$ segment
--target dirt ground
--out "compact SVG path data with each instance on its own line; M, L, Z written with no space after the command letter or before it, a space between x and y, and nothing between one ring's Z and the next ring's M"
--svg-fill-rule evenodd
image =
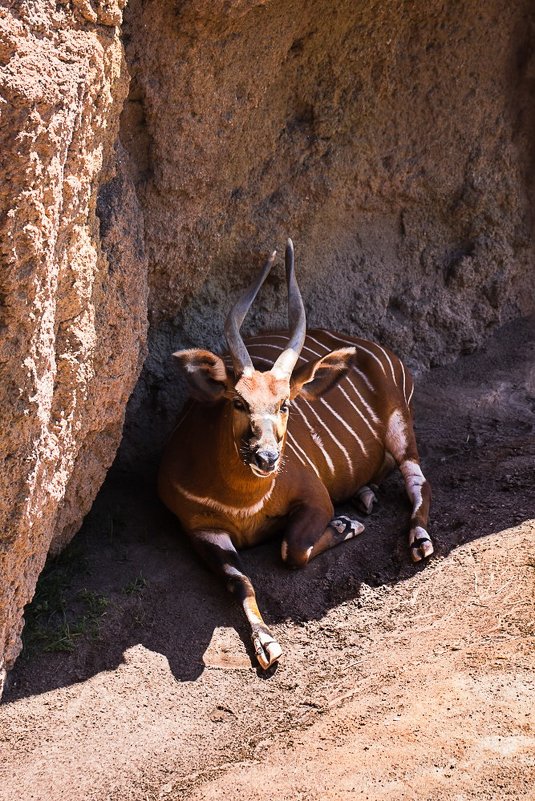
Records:
M280 563L276 541L243 554L263 611L285 651L278 669L266 676L253 667L245 624L231 600L197 561L180 536L174 520L157 502L152 488L116 473L110 476L82 530L41 585L26 636L27 648L11 675L0 711L0 800L174 801L178 799L288 799L453 800L535 799L535 675L533 595L535 572L535 320L503 327L483 352L463 357L452 367L432 370L417 382L417 432L424 469L434 488L431 532L438 552L426 566L410 564L406 538L409 509L399 476L391 476L380 491L380 505L359 538L321 556L302 572L287 572Z

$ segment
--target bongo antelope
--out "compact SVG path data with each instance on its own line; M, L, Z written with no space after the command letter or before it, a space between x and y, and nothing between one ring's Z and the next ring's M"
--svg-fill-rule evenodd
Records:
M426 530L431 492L420 467L411 414L413 381L398 357L375 343L325 330L306 331L305 311L294 273L294 249L289 239L285 256L290 336L274 333L242 340L240 326L275 261L274 251L260 273L231 310L224 328L230 354L226 359L202 349L183 350L173 354L185 370L192 396L164 454L159 476L159 490L162 500L177 516L196 550L241 602L249 623L256 656L263 669L278 661L282 650L259 613L252 584L243 569L237 550L256 544L282 529L282 559L290 567L302 567L320 553L359 534L365 527L358 521L334 514L333 504L354 497L364 512L369 513L376 499L372 489L396 464L401 471L412 507L408 542L414 562L433 554L433 545Z

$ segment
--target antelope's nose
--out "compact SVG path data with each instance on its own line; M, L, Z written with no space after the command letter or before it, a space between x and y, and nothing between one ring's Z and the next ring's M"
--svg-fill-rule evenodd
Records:
M273 470L278 460L279 456L278 452L274 450L266 450L258 450L254 455L257 466L262 470L267 471Z

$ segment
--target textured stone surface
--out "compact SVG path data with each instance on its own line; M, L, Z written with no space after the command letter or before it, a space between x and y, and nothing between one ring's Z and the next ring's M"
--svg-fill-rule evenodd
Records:
M441 363L476 348L497 324L534 308L532 212L535 118L534 8L530 2L511 3L373 2L291 0L173 3L168 0L130 1L125 17L126 51L133 78L131 94L123 116L122 135L136 165L134 177L145 213L150 272L152 323L149 360L130 410L124 454L126 462L155 454L183 396L168 361L170 352L180 346L218 344L230 299L266 252L294 237L299 274L311 323L330 326L383 341L419 368ZM284 324L284 291L279 277L273 278L250 321L258 326Z
M128 76L116 25L120 22L124 1L58 3L46 0L9 3L0 11L1 85L0 157L2 178L0 191L2 336L0 341L2 430L2 463L0 498L0 659L9 668L19 650L23 607L32 597L35 583L49 550L57 551L71 538L89 509L119 444L126 403L141 367L146 327L146 272L141 215L117 137L119 114L128 89Z

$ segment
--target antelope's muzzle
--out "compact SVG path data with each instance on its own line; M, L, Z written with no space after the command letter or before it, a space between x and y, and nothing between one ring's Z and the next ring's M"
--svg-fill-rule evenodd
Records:
M277 450L269 449L262 449L252 453L252 459L250 463L250 467L254 474L262 477L266 477L274 473L279 466L280 454Z

